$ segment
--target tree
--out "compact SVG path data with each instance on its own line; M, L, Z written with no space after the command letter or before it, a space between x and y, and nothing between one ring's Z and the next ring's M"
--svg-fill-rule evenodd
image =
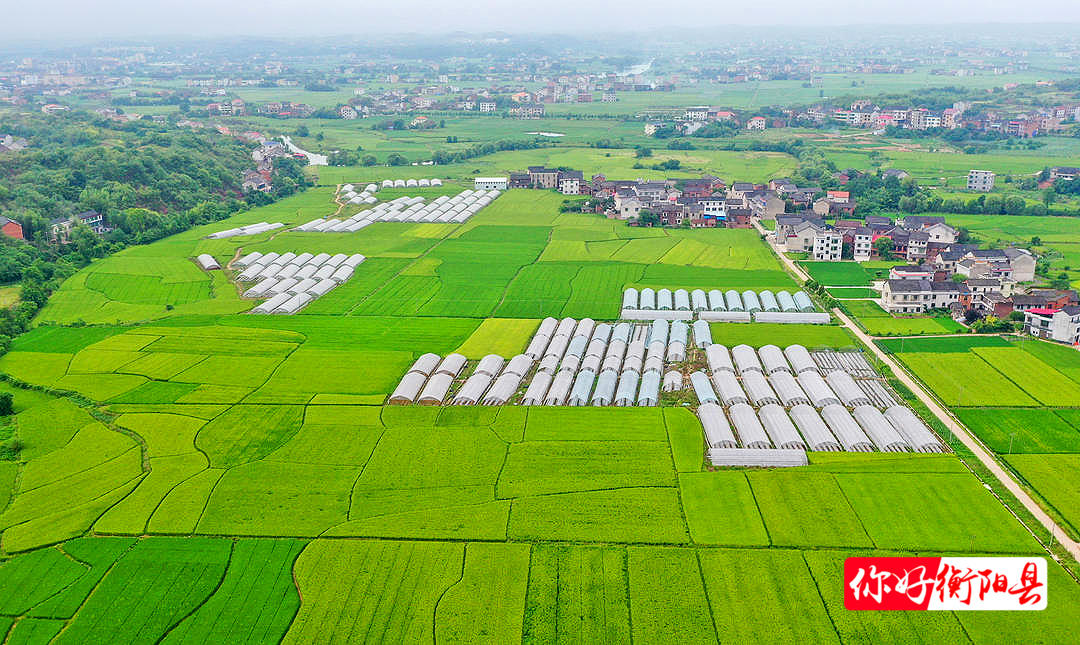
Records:
M361 163L364 166L375 166L377 163L377 159L374 155L368 154L363 157Z
M14 413L13 400L13 394L10 392L0 392L0 416L9 416Z
M647 147L640 146L635 149L635 158L646 158L651 157L653 153L652 149Z
M893 252L894 246L893 241L887 237L880 237L871 244L883 260L891 260L895 257Z
M391 153L387 158L387 164L390 166L399 166L408 165L408 160L400 154L396 153Z
M650 210L644 209L639 212L638 220L640 224L647 226L657 226L661 224L658 216Z
M305 125L301 125L296 128L295 135L298 137L309 137L310 133L309 127Z
M1004 201L1004 210L1006 214L1013 215L1019 215L1023 213L1027 202L1020 196L1013 195L1008 197Z

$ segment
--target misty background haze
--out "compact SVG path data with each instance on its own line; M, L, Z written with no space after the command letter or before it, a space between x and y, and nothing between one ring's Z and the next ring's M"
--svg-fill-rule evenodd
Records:
M1046 21L1048 13L1018 11L1016 2L1001 0L911 0L899 3L881 1L858 3L840 0L826 0L810 3L793 0L775 0L764 6L732 1L706 3L673 0L657 3L635 0L592 2L557 0L534 4L489 0L447 2L436 0L400 0L393 2L373 2L269 0L255 4L194 0L183 2L148 2L144 0L113 0L101 2L59 0L49 3L7 3L2 15L8 40L29 41L62 38L84 41L110 37L251 35L266 36L301 35L353 35L399 33L493 32L547 32L632 31L661 28L724 29L732 25L837 26L857 24L892 25L911 24L1000 23L1004 26L1017 23ZM1054 24L1080 22L1080 3L1054 3Z

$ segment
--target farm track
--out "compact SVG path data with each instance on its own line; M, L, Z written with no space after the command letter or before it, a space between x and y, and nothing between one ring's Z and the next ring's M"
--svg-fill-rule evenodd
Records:
M874 343L875 339L864 332L851 319L838 309L834 309L833 313L852 334L870 348L877 359L890 368L895 376L918 397L923 404L965 445L1008 491L1020 501L1024 506L1076 560L1080 562L1080 543L1070 538L1064 531L965 428L902 367Z
M894 360L874 343L876 338L866 333L849 317L839 309L833 309L832 313L851 333L871 350L877 359L890 368L895 376L918 397L921 402L955 435L990 472L1050 533L1053 539L1061 544L1076 561L1080 562L1080 543L1072 539L993 457L985 447L961 424L914 378ZM810 279L809 275L790 258L768 243L770 248L788 270L804 282ZM752 224L763 235L769 233L755 219ZM961 334L943 334L944 338Z

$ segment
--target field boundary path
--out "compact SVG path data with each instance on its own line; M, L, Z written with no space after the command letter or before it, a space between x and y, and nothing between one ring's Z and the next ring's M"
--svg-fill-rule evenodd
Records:
M890 368L895 376L917 396L920 400L979 460L1024 506L1079 563L1080 561L1080 543L1070 538L1042 508L982 446L970 434L965 427L960 424L912 377L889 356L874 343L874 338L864 332L846 315L840 309L833 309L832 314L874 353L875 357Z

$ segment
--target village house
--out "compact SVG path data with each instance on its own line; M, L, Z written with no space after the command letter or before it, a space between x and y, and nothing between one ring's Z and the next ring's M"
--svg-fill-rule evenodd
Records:
M20 240L24 239L23 230L21 224L16 221L6 217L0 216L0 231L6 236L11 238Z
M931 309L945 309L960 301L961 295L967 293L967 286L951 281L936 282L924 279L890 279L885 281L882 291L881 299L884 309L891 313L921 313Z
M60 217L50 220L50 241L54 242L65 243L69 242L70 232L79 224L87 226L94 233L100 235L108 231L102 215L96 211L88 210L70 217Z
M1067 306L1059 308L1034 308L1024 311L1024 331L1034 336L1047 340L1051 340L1072 345L1080 344L1080 306Z

